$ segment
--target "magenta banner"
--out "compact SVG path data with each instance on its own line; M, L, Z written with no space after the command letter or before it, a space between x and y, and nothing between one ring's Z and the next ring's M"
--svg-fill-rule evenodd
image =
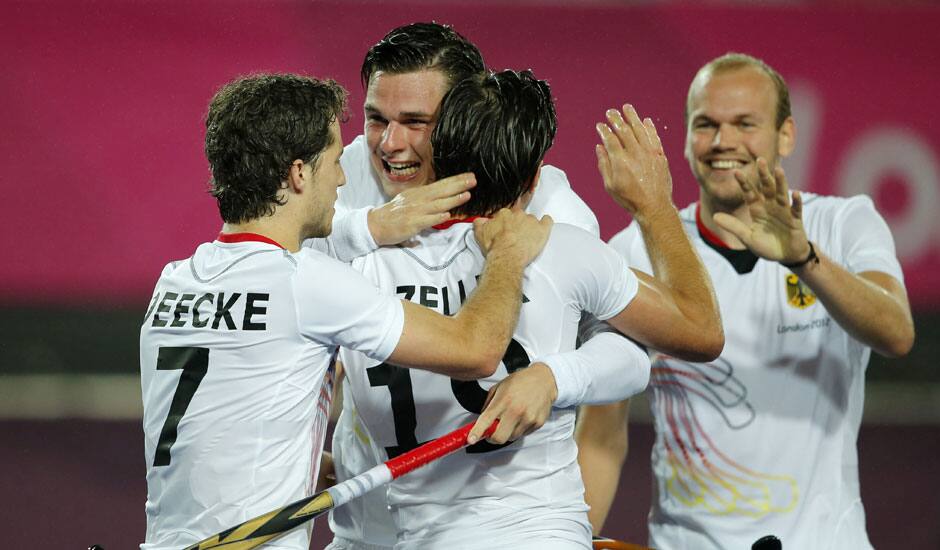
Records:
M0 21L2 76L0 115L5 126L0 144L3 190L6 202L0 271L0 303L56 303L130 305L145 303L160 269L167 261L187 257L198 243L213 238L221 226L214 203L205 191L209 175L202 151L204 109L216 88L237 75L260 71L292 71L336 79L350 90L350 119L342 131L347 142L361 131L363 94L357 76L363 53L389 29L403 23L431 19L449 23L478 44L493 68L529 68L552 84L558 105L559 135L548 161L566 170L575 188L597 213L606 239L629 221L604 193L593 161L594 127L606 108L628 101L657 122L670 159L679 206L696 199L697 189L682 155L684 95L695 70L707 60L732 49L757 55L776 67L791 84L798 134L797 154L785 165L794 187L821 193L871 195L893 229L913 303L919 310L940 308L940 215L940 133L935 96L940 87L940 8L856 8L849 5L779 7L606 6L587 2L584 6L433 3L248 1L61 1L5 3Z

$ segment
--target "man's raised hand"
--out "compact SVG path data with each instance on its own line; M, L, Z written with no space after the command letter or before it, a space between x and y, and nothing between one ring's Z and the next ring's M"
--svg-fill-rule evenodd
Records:
M725 213L716 213L713 218L720 227L732 233L752 252L761 258L786 264L798 263L806 259L810 253L809 243L802 221L802 201L799 191L794 191L791 203L788 185L783 169L777 166L772 173L765 159L757 158L758 182L751 182L739 171L735 171L735 177L741 186L750 217L750 223Z
M672 207L672 182L667 160L655 127L651 119L641 120L632 106L628 104L623 106L623 113L613 109L606 111L607 123L597 123L596 129L603 143L595 147L599 169L607 192L622 206L635 216L643 217L647 212L664 207Z

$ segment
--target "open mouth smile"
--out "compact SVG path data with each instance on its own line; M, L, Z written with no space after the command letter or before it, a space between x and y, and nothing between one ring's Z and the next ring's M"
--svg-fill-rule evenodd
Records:
M709 167L715 170L733 170L741 168L747 163L739 160L727 159L714 159L706 162Z
M382 164L387 174L396 179L401 178L407 179L415 175L420 167L420 163L416 162L391 162L382 160Z

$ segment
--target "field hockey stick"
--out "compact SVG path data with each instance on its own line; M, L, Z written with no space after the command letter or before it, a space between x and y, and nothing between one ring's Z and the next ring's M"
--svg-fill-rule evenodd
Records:
M475 422L471 423L374 467L367 471L316 494L296 501L286 506L246 521L216 534L194 545L189 546L184 550L204 550L223 547L227 550L244 550L251 549L280 536L294 528L334 508L342 505L417 468L453 452L467 445L467 437ZM495 421L485 432L481 439L488 437L496 430L499 421Z
M592 544L593 550L652 550L645 546L639 545L600 536L595 536L592 540Z

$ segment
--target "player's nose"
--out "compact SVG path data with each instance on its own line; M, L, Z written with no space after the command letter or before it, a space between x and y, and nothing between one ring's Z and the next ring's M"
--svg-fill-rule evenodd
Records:
M383 153L390 154L402 150L405 144L405 127L395 121L390 121L384 130L380 146Z
M713 137L710 147L713 149L723 150L732 149L736 146L737 140L737 131L733 125L723 123L719 125Z

